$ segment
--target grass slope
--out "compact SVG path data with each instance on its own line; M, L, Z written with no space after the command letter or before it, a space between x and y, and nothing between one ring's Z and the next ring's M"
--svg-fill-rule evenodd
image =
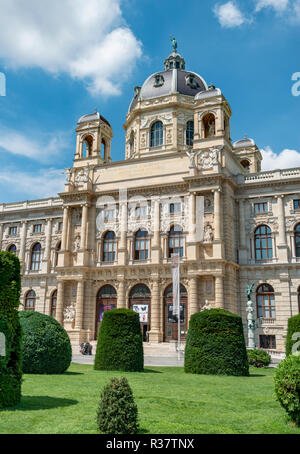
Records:
M209 376L185 374L182 368L153 367L145 369L144 373L130 373L94 371L93 366L72 364L68 371L62 375L25 375L22 390L22 399L20 404L12 409L0 411L0 434L48 433L67 434L81 433L90 434L97 433L96 424L96 413L101 389L111 376L126 376L133 391L138 406L141 432L155 434L266 434L300 434L300 428L293 427L288 421L284 411L275 399L273 379L274 369L260 369L250 368L250 377Z

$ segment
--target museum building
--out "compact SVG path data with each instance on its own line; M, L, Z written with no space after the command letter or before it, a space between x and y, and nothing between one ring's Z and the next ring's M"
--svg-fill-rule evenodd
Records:
M261 172L262 155L254 140L247 137L232 143L230 129L231 107L219 88L206 83L201 76L185 69L185 62L175 49L165 60L163 70L150 76L141 87L135 87L124 126L126 138L125 160L111 161L112 129L108 120L96 111L80 118L76 128L77 139L73 166L66 170L65 191L51 198L17 203L0 204L0 248L17 254L22 264L22 292L20 309L39 311L54 317L65 327L74 346L85 340L95 341L104 312L113 308L131 308L139 312L143 339L151 343L176 341L177 337L177 315L173 315L172 282L172 253L180 256L180 307L181 338L185 339L191 315L206 308L223 308L242 316L246 331L247 287L254 282L252 298L255 304L256 346L274 353L284 351L287 319L300 311L300 168Z

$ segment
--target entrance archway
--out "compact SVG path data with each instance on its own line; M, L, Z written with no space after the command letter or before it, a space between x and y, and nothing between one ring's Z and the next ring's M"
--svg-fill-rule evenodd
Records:
M96 299L96 314L95 335L95 339L97 339L98 335L99 328L102 321L103 317L105 311L110 310L116 308L117 302L117 293L114 287L110 285L104 285L98 292Z
M129 305L130 309L134 310L134 311L139 313L142 334L144 342L148 341L148 334L150 330L151 322L151 293L149 288L144 284L138 284L132 288L130 292L129 299Z
M164 341L168 342L178 340L178 316L173 314L173 287L171 283L166 289L164 293ZM187 313L187 292L185 287L180 283L180 332L181 332L180 336L183 340L186 338L188 314Z

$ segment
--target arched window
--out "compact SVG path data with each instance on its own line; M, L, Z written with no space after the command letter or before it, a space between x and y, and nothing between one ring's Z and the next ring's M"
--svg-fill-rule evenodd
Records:
M96 299L96 317L95 336L97 337L100 325L103 319L103 316L106 311L111 310L116 308L117 300L117 293L114 287L110 285L105 285L98 291Z
M51 300L50 304L51 304L50 310L50 314L54 319L56 314L57 297L57 290L56 290L52 293Z
M17 245L12 244L14 245L10 245L8 249L8 252L12 252L10 253L16 254L17 249L16 246Z
M276 317L275 306L275 300L274 291L273 287L268 284L261 284L257 289L257 296L256 294L257 302L257 315L260 319L260 317L267 318L274 318Z
M58 264L58 256L61 249L61 241L56 245L55 252L55 268Z
M104 159L106 159L106 143L104 139L102 139L101 142L101 157Z
M38 271L40 270L41 258L41 247L40 243L36 243L33 247L32 249L31 256L31 270L34 271Z
M135 239L135 260L147 260L148 258L149 241L148 236L148 232L140 229L136 232Z
M204 133L204 137L207 138L215 136L215 118L213 114L209 113L204 116L203 121Z
M148 287L144 284L138 284L131 289L129 297L131 298L135 298L139 299L146 298L144 299L151 297L151 293Z
M163 144L163 124L161 121L157 121L152 125L151 130L150 145L151 147L155 147L162 146Z
M241 161L241 165L248 171L246 172L250 172L250 164L249 160L245 159Z
M271 259L273 258L272 241L272 235L271 230L268 226L264 225L258 227L255 231L254 237L255 245L255 259L258 260L264 260Z
M83 153L83 157L90 157L92 155L93 137L89 135L90 136L86 136L84 139L83 145L84 149Z
M114 232L112 231L107 231L103 238L103 261L106 262L114 262L116 258L116 236Z
M294 231L295 237L295 249L296 257L300 257L300 224L297 224Z
M134 153L134 151L135 139L133 131L130 136L129 146L130 148L130 155L131 157Z
M182 228L178 226L172 226L169 232L168 247L169 257L171 257L173 253L174 254L179 254L180 257L183 257L184 253L184 237Z
M36 294L35 294L34 290L28 291L25 297L25 310L28 311L34 311L35 309Z
M194 132L194 121L188 121L186 125L186 145L191 146L193 146Z

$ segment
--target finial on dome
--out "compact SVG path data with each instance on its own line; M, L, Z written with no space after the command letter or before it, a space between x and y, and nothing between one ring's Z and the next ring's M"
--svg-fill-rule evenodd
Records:
M247 140L248 139L247 134L244 134L244 139Z
M171 39L173 50L173 52L177 53L177 48L178 46L177 41L175 37L174 36L173 38L171 33Z

